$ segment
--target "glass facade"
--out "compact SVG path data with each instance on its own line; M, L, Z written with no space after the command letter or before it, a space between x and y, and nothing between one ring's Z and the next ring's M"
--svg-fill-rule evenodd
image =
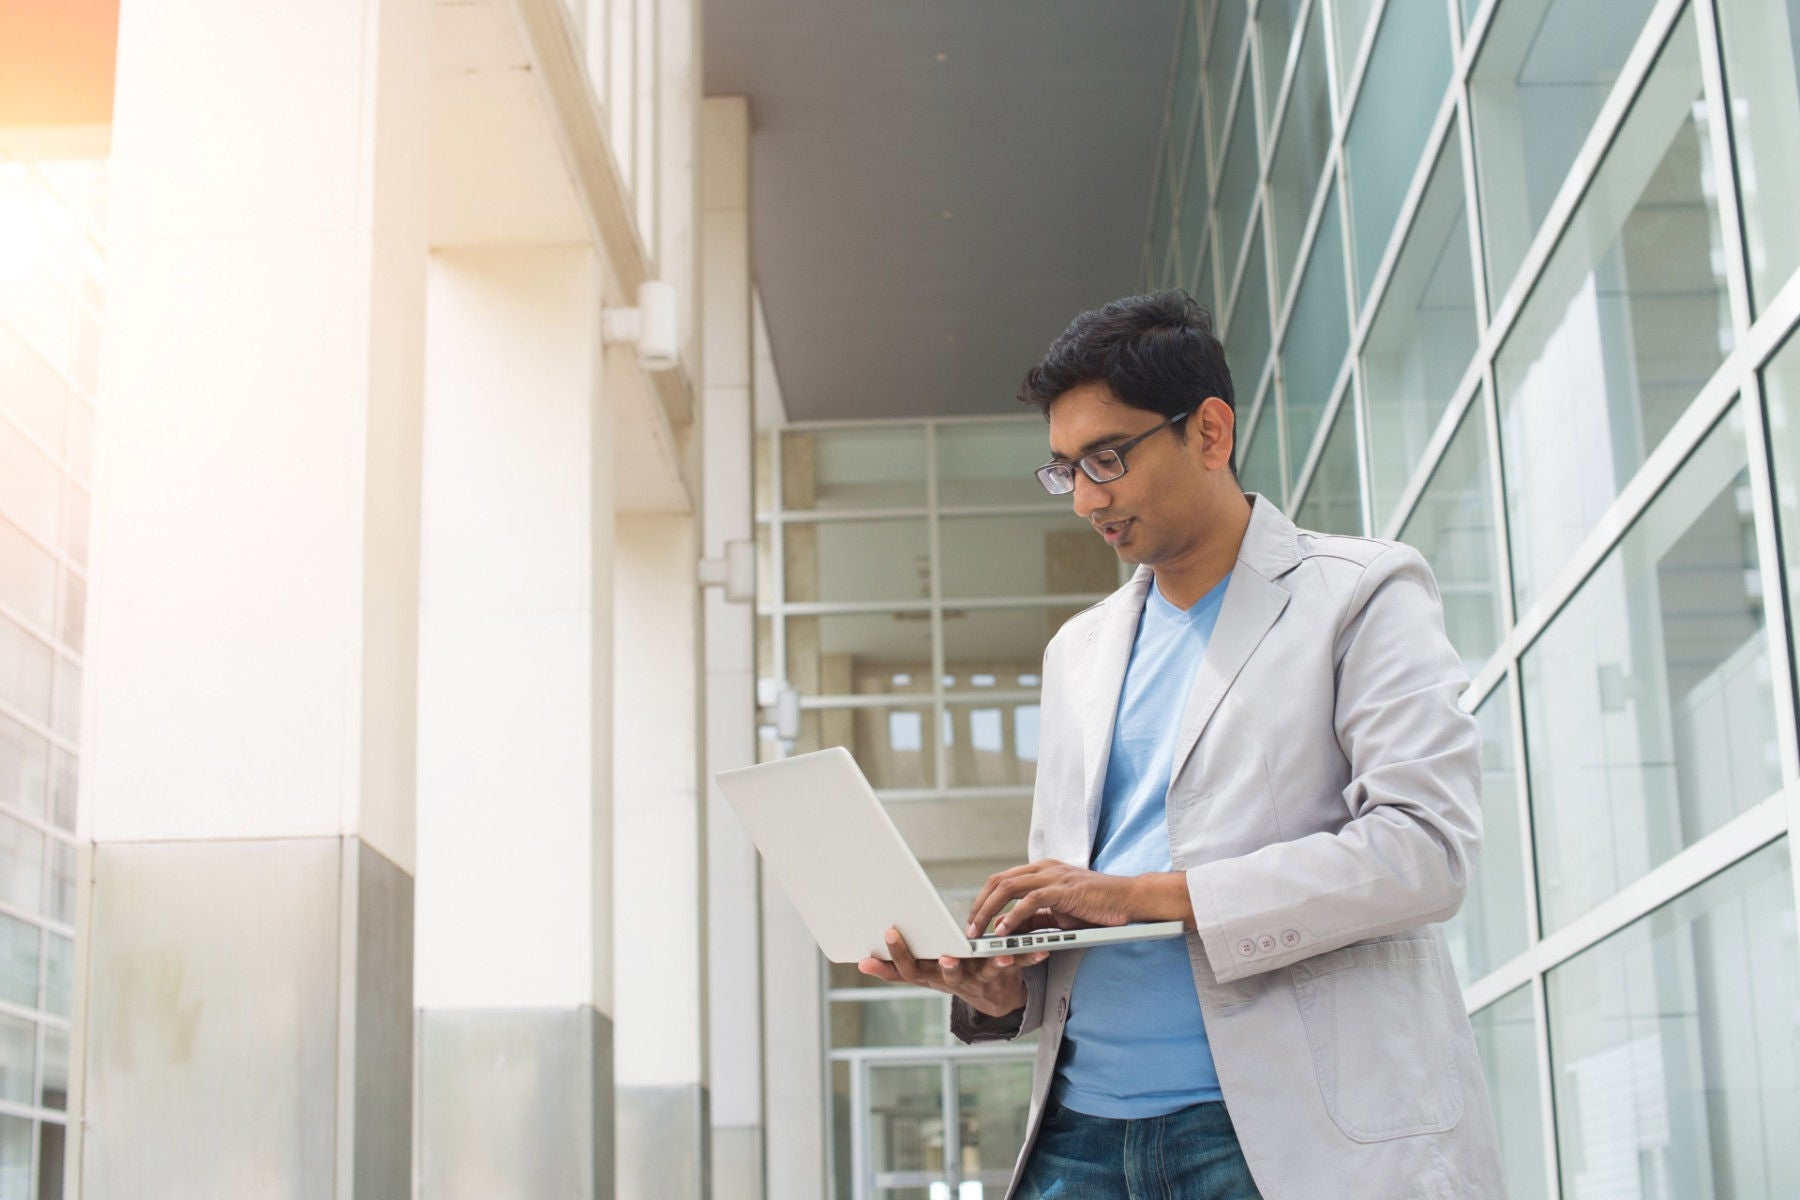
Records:
M98 231L103 220L104 166L87 162L0 162L0 1196L61 1197L67 1101L76 886L75 798L79 768L80 699L86 613L89 496L104 266Z
M1800 812L1795 645L1800 642L1800 247L1790 213L1800 185L1790 147L1800 123L1800 5L1792 0L1586 3L1579 0L1242 0L1188 6L1202 65L1196 110L1169 111L1164 141L1206 148L1206 200L1153 213L1145 235L1181 242L1182 256L1147 257L1146 287L1184 286L1217 312L1237 391L1240 478L1311 528L1403 539L1424 552L1437 575L1449 634L1472 680L1464 701L1482 729L1485 848L1465 906L1448 928L1495 1103L1510 1194L1529 1197L1784 1196L1800 1193L1800 1159L1783 1133L1800 1121L1793 813Z

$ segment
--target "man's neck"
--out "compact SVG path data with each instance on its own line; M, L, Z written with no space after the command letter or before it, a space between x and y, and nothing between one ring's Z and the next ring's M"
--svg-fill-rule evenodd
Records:
M1207 537L1180 558L1153 567L1155 585L1165 600L1183 610L1190 608L1220 583L1233 569L1250 521L1251 501L1239 492L1234 500L1227 502L1207 518L1210 527Z

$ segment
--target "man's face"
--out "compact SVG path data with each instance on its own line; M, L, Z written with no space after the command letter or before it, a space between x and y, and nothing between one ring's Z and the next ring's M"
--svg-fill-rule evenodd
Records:
M1185 438L1178 437L1174 429L1160 430L1126 451L1126 474L1108 483L1096 483L1077 467L1074 473L1073 510L1106 539L1124 563L1156 565L1190 553L1203 539L1216 484L1211 477L1202 424L1203 410L1183 420ZM1163 419L1159 414L1123 404L1101 382L1077 386L1056 399L1049 408L1050 446L1054 457L1072 463L1086 454L1114 446L1156 427Z

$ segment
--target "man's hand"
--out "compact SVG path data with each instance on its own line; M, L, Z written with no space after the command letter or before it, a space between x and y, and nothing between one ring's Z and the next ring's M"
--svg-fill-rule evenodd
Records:
M1194 917L1183 874L1175 871L1135 876L1113 876L1075 867L1057 860L1046 859L991 875L972 908L967 933L973 939L999 916L992 933L997 936L1053 924L1068 928L1087 926L1117 926L1136 921L1180 920L1192 927ZM1016 900L1017 904L1002 916L1001 911Z
M986 1016L1004 1017L1024 1007L1027 994L1022 975L1023 968L1045 960L1046 952L1023 955L1004 955L987 958L959 959L949 956L933 960L914 959L898 929L890 928L885 935L891 963L871 956L860 961L860 972L890 982L902 982L930 988L958 997Z

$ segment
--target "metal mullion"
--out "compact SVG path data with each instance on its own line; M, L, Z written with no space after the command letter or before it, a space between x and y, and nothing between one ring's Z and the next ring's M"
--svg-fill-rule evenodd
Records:
M1499 644L1471 687L1472 692L1478 682L1489 675L1505 675L1512 680L1516 693L1520 691L1518 656L1513 636L1517 618L1513 577L1509 517L1505 496L1502 453L1498 420L1498 397L1494 382L1493 363L1483 363L1480 391L1485 395L1483 417L1487 430L1488 491L1497 556L1496 585L1501 593L1501 635ZM1524 770L1522 698L1515 694L1515 728L1521 732L1515 741L1520 771ZM1488 686L1493 687L1497 679L1489 679ZM1532 929L1537 929L1534 910Z
M866 431L870 429L918 428L927 420L937 426L1002 425L1022 425L1038 419L1028 413L1013 414L964 414L929 417L825 418L804 419L784 422L774 432L813 433L835 431Z
M66 1033L71 1031L71 1022L70 1018L8 1000L0 999L0 1014L14 1017L23 1020L35 1021L46 1026Z
M1293 52L1285 63L1281 77L1277 82L1276 92L1269 119L1267 144L1269 152L1259 177L1266 179L1272 172L1275 148L1287 111L1302 55ZM1293 50L1296 37L1303 47L1313 7L1323 0L1303 0L1300 11L1296 14L1295 25L1290 35L1289 49ZM1257 36L1260 44L1261 33L1259 29Z
M1637 98L1685 8L1687 0L1660 0L1619 72L1590 129L1589 135L1573 160L1562 185L1525 252L1508 289L1493 307L1493 318L1477 352L1490 359L1497 354L1602 167Z
M758 606L758 616L773 616L778 608L790 616L821 616L900 612L924 613L929 611L930 600L871 600L867 601L796 601L781 605ZM1041 594L1022 596L973 597L951 599L946 606L951 609L973 611L1062 607L1072 604L1087 606L1104 600L1110 592Z
M1456 121L1464 201L1465 223L1472 273L1477 324L1477 347L1483 346L1491 315L1488 299L1488 285L1482 234L1480 196L1477 184L1472 108L1466 76L1459 75L1453 82L1452 87L1456 95L1458 114Z
M940 1063L941 1117L944 1122L944 1174L948 1177L954 1191L961 1180L960 1157L960 1128L958 1098L955 1092L955 1073L952 1061L946 1058Z
M1273 344L1278 347L1284 339L1300 282L1311 262L1324 212L1334 191L1342 194L1337 185L1339 177L1338 166L1341 159L1341 148L1334 145L1328 152L1315 193L1309 204L1309 212L1300 234L1292 278L1276 280L1282 288L1282 302L1275 316ZM1344 237L1340 252L1346 255L1346 267L1350 267L1347 254L1348 237ZM1272 237L1271 229L1265 229L1265 242ZM1346 228L1346 223L1340 218L1340 226ZM1347 271L1347 284L1352 273ZM1347 308L1347 316L1355 310Z
M73 939L76 931L72 926L53 919L46 913L33 913L8 901L0 900L0 915L4 915L26 924Z
M1020 1045L1016 1043L999 1042L973 1045L862 1047L837 1048L831 1052L835 1061L865 1062L887 1066L932 1066L945 1059L968 1060L1030 1060L1036 1055L1035 1043Z
M1225 154L1229 148L1232 125L1247 88L1254 89L1254 81L1247 63L1254 55L1252 48L1254 18L1247 5L1244 30L1232 51L1233 55L1225 107L1219 119L1220 139L1217 161L1209 161L1209 177L1210 195L1216 198L1218 182L1222 179Z
M26 1104L14 1101L0 1100L0 1114L28 1120L41 1121L66 1126L68 1122L68 1114L33 1104ZM38 1139L33 1137L34 1145Z
M940 517L962 517L1026 515L1057 515L1067 517L1069 512L1059 504L1038 502L1019 502L1007 504L942 506L936 510ZM1046 492L1046 500L1051 499Z
M1800 715L1796 709L1796 694L1788 608L1795 598L1786 595L1786 582L1779 528L1779 513L1770 461L1771 446L1759 373L1751 370L1743 381L1738 401L1744 416L1744 429L1766 638L1774 693L1776 733L1783 781L1800 780Z
M1359 502L1363 516L1361 527L1364 536L1378 536L1374 524L1374 499L1371 469L1372 439L1369 421L1367 388L1363 380L1360 357L1353 354L1350 360L1351 380L1349 386L1351 403L1353 407L1353 428L1358 484Z
M0 813L22 825L71 848L75 846L75 836L72 832L63 830L52 824L48 818L38 817L24 811L11 802L0 800Z
M0 508L0 519L13 527L20 535L54 560L58 565L81 578L85 583L88 579L88 571L86 566L77 562L59 547L46 541L34 531L28 528L16 517ZM65 470L58 481L72 484L92 498L91 491L72 474ZM0 409L0 416L8 416L5 409ZM59 525L63 524L59 514Z
M1030 785L999 785L977 786L970 785L934 788L894 789L876 789L877 797L884 803L958 800L973 801L1030 798L1034 791Z
M1458 385L1427 442L1420 452L1419 461L1395 502L1393 514L1387 521L1385 537L1398 538L1399 532L1411 518L1430 483L1450 443L1455 437L1464 418L1480 392L1485 374L1482 363L1472 362Z
M836 710L843 709L916 709L930 706L931 696L927 693L909 694L901 693L850 694L833 693L822 695L804 695L799 698L799 706L802 711Z
M946 704L967 706L1001 704L1032 704L1040 701L1041 693L1038 689L995 689L947 691Z
M1537 1077L1540 1099L1540 1131L1546 1175L1546 1200L1562 1200L1559 1149L1556 1127L1556 1096L1550 1040L1547 983L1544 974L1534 974L1530 981Z
M932 681L931 686L931 736L935 750L934 767L934 782L941 789L948 781L949 752L944 735L946 708L944 701L946 658L944 642L941 529L937 508L940 494L937 466L936 423L928 421L925 426L929 596Z
M787 577L785 555L784 443L786 430L778 426L772 433L768 460L771 477L771 497L774 507L774 518L770 525L771 571L775 588L770 615L772 670L781 687L791 687L788 666L786 629L787 609Z
M868 1101L867 1060L850 1059L851 1094L850 1099L851 1117L852 1167L853 1190L856 1200L867 1200L873 1169L869 1161L868 1130L869 1114Z
M785 524L826 524L839 522L920 519L927 517L928 511L923 505L909 507L858 509L839 509L791 511L778 514L768 512L756 514L754 519L756 524L773 524L778 521Z
M1362 89L1374 48L1380 34L1382 23L1385 19L1388 0L1375 0L1365 26L1365 32L1353 62L1349 64L1347 85L1342 98L1342 123L1339 129L1340 138L1347 136L1348 125L1353 114Z
M1724 78L1716 8L1709 0L1693 0L1705 106L1714 177L1729 184L1715 189L1730 308L1735 332L1741 337L1753 321L1745 237L1736 184L1737 166L1733 150L1729 104Z
M50 727L27 715L6 701L0 699L0 717L5 717L18 723L30 732L51 743L53 748L63 750L72 756L79 757L79 748L77 744L65 738Z

